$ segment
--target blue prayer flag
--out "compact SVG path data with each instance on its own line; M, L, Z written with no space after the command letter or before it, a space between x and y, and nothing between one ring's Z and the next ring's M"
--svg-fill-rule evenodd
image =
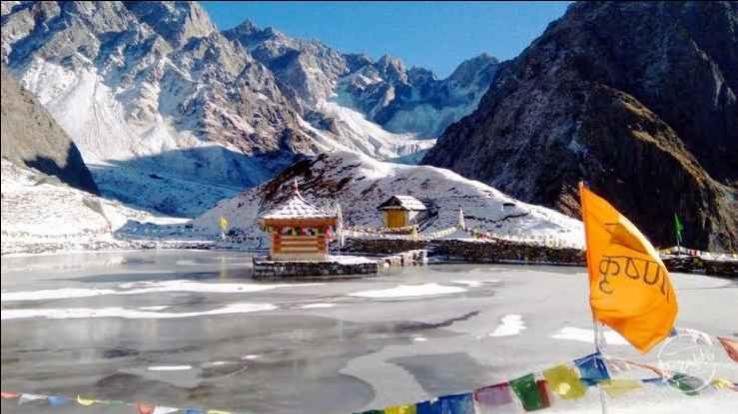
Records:
M70 402L71 401L68 397L62 396L48 396L48 401L50 405L55 407L64 405Z
M465 394L461 394L445 396L439 398L439 403L441 407L440 414L474 414L475 409L474 408L473 396L470 392Z
M610 378L606 365L602 359L601 354L599 352L574 360L574 362L580 372L580 380L587 385L594 385L602 381L609 380Z

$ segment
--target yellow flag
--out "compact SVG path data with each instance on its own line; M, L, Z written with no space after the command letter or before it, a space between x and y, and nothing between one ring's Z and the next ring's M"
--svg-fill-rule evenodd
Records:
M226 231L227 228L229 223L227 219L225 217L221 216L219 220L219 224L220 228L222 231Z
M581 381L576 370L571 367L562 364L543 371L543 375L547 382L552 392L564 399L578 399L583 397L586 393L586 387Z
M416 407L413 403L413 405L400 405L388 407L383 410L385 414L416 414Z
M585 228L587 249L587 263L590 285L590 304L595 319L617 331L639 350L644 353L668 336L673 327L677 312L677 299L670 280L668 272L655 249L633 224L606 201L580 183L582 216Z
M96 400L92 399L88 399L82 398L79 394L77 397L77 402L81 405L86 406L90 406L97 402Z
M615 397L620 396L626 394L631 391L641 388L641 382L637 380L631 379L609 379L598 384L610 397Z

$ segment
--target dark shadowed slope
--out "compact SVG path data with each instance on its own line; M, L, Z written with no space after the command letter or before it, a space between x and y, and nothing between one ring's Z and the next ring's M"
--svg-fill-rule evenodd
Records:
M16 164L34 168L46 174L56 176L64 182L74 187L97 194L98 190L87 167L84 163L77 147L50 115L35 99L28 91L24 90L12 76L2 67L1 136L2 157Z
M424 163L448 168L486 182L522 200L551 206L572 215L578 215L577 181L584 180L636 222L659 245L674 244L672 222L675 212L686 222L686 243L692 247L734 250L738 247L738 207L736 203L738 172L738 3L732 2L574 3L563 17L554 23L515 60L504 65L475 113L448 127L438 145L425 156Z

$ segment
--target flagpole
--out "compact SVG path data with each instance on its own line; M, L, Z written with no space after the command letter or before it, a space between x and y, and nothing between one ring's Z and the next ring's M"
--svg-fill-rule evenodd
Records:
M588 269L588 276L589 274L589 269L590 259L589 250L587 245L588 241L587 224L587 220L584 220L586 208L584 199L582 196L582 190L585 185L584 182L579 182L580 199L585 235L585 247ZM593 326L593 340L596 354L602 355L600 350L599 341L601 336L600 333L600 327L595 317L593 312L592 316ZM601 414L607 414L607 406L605 397L601 386L597 383L601 406Z

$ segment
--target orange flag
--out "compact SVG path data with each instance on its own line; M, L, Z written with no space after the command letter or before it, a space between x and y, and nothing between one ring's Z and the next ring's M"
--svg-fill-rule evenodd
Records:
M677 312L677 299L670 280L668 272L655 249L633 224L606 201L580 183L581 210L586 233L587 263L590 285L590 304L595 319L617 331L641 352L645 353L662 340L672 331Z

